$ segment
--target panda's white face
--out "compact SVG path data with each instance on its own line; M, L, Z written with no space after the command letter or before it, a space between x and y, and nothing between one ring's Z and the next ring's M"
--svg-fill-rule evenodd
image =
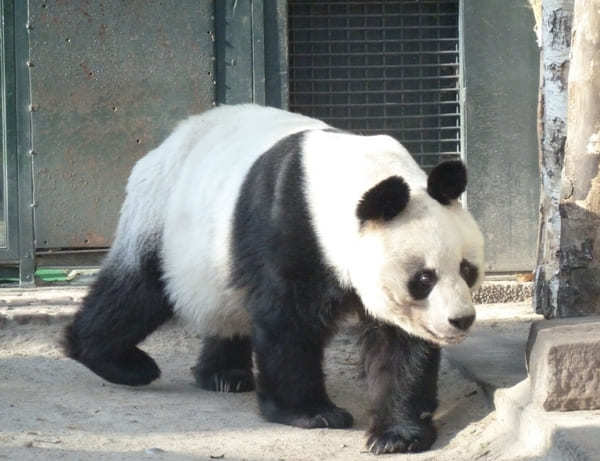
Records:
M441 345L457 343L465 337L475 315L471 294L480 285L483 275L483 237L471 216L456 203L444 206L430 197L425 190L411 195L406 208L390 221L376 220L363 223L356 254L356 264L352 265L351 276L352 282L368 312L375 317L399 326L410 333Z
M460 160L441 163L426 175L403 146L389 136L364 136L315 130L305 136L303 151L307 196L313 225L326 260L342 285L356 290L366 310L374 317L400 327L413 334L439 344L455 343L464 338L475 314L470 293L478 287L483 276L483 237L470 214L461 208L457 200L466 189L468 172Z

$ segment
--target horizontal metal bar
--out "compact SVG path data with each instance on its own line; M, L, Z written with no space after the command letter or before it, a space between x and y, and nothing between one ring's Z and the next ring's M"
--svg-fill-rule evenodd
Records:
M448 76L439 76L405 77L356 77L334 78L293 78L294 83L308 82L312 83L333 82L384 82L388 82L392 81L396 82L417 80L422 81L458 79L458 75L452 75Z
M422 102L385 102L347 103L324 103L304 104L302 103L294 104L294 107L299 108L326 108L349 107L353 108L370 107L395 107L393 108L402 107L409 107L416 106L421 107L451 105L458 105L460 101L455 101ZM362 96L361 91L348 96ZM338 96L340 93L331 93L331 96Z
M293 40L294 44L308 44L312 45L317 44L341 44L339 43L348 44L377 44L379 45L387 43L410 43L449 42L454 42L458 43L458 37L453 37L451 38L423 38L390 40L372 39L350 39L342 38L336 39L334 38L326 40L311 40L305 41Z
M423 147L423 144L436 144L434 143L442 144L442 143L446 144L452 142L459 142L458 139L443 140L431 139L418 140L408 139L403 139L399 138L401 143L407 145L413 145L412 149L414 150L414 146L418 146ZM441 154L449 154L453 152L447 151L442 151ZM394 132L396 131L388 129L387 133Z
M410 1L402 0L381 0L379 1L369 0L369 5L398 5L415 4L415 0ZM439 4L457 4L457 0L419 0L419 3L424 4L438 5ZM315 0L291 0L290 3L292 5L296 4L315 5ZM349 4L352 5L364 6L366 1L353 0L349 1L344 1L343 5ZM340 1L319 1L318 4L323 5L340 5Z
M401 133L410 133L449 132L459 134L459 127L442 127L442 126L430 128L416 127L409 128L398 126L365 127L361 128L384 132L388 132L391 131ZM335 126L341 126L343 121L354 122L362 120L368 122L367 118L362 118L348 119L332 117L321 114L317 116L324 121ZM429 143L434 142L459 142L459 139L452 139L435 137L431 138L407 139L406 142L421 143L425 142Z
M379 64L375 65L369 64L343 65L332 64L324 65L319 65L301 66L291 65L290 70L320 70L324 69L337 70L360 70L381 69L388 70L386 69L423 68L457 67L458 67L460 63L437 63L433 64Z
M425 55L429 56L444 55L454 55L458 57L458 51L382 51L373 51L361 53L351 52L320 52L316 51L313 53L300 53L294 50L293 43L290 43L291 46L290 57L307 57L311 58L317 56L326 56L330 55L335 57L370 56L380 56L386 58L400 56L420 56Z
M360 26L337 26L325 27L303 26L295 26L292 22L290 29L292 33L299 31L362 31L366 32L369 31L380 31L393 30L397 31L412 30L457 30L458 26L456 25L433 25L425 26L421 25L409 26L404 25ZM318 18L322 18L322 16L317 16Z
M334 56L383 56L387 57L391 56L418 55L448 55L452 54L458 56L458 51L456 50L423 51L394 51L372 52L355 52L331 53L329 52L325 53L321 52L309 53L301 53L293 51L294 42L292 42L290 47L292 50L290 53L291 56L304 56L311 57L316 55L320 56L330 54Z
M433 17L437 18L440 17L458 17L458 12L424 12L402 13L391 13L387 12L375 13L370 12L362 13L335 12L328 15L320 12L305 14L296 14L292 8L290 15L290 19L293 20L296 18L307 19L319 18L332 16L338 18L397 18Z
M373 120L396 121L408 120L438 118L451 118L449 117L458 118L458 114L424 114L422 115L360 115L338 116L326 116L330 120L362 120L369 121ZM437 130L440 126L435 126L433 127L426 127L425 129ZM460 127L452 127L456 129Z
M418 128L402 128L398 127L390 128L388 127L387 129L381 128L369 128L369 130L383 133L387 133L391 131L396 132L412 132L431 131L431 129L425 129L420 127ZM457 131L460 129L457 127L437 127L434 131ZM320 117L323 121L328 122L331 118L321 115ZM443 142L437 140L427 141L430 142ZM458 140L451 140L450 142L458 142ZM420 140L414 140L417 141L423 142Z
M458 98L458 88L433 88L429 89L401 89L391 90L387 89L377 90L346 90L342 91L336 89L334 93L330 90L324 91L295 91L292 89L289 91L295 95L339 95L348 94L352 95L359 94L380 94L384 95L412 93L424 93L428 94L433 93L446 93L451 92L456 93ZM295 81L291 81L291 86L295 85Z

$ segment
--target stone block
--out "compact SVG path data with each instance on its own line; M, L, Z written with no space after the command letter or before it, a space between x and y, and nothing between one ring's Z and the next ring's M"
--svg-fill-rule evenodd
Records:
M527 347L527 364L532 386L532 401L549 411L591 410L600 408L600 316L535 321L531 327Z

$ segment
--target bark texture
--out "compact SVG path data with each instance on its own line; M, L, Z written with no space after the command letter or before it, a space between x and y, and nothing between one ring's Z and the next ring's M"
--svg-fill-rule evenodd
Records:
M600 313L600 173L599 169L600 153L600 0L576 0L573 18L573 30L568 95L568 125L560 206L561 228L559 264L560 268L558 306L553 316L568 317Z
M534 292L534 304L536 312L543 314L547 317L554 317L558 307L559 277L559 256L561 228L561 219L559 210L561 183L561 175L567 131L567 115L569 60L569 54L571 43L573 0L543 0L541 12L541 22L538 26L541 50L540 92L539 107L539 122L541 190L540 199L540 227L538 237L538 245L537 268L535 276L536 288Z

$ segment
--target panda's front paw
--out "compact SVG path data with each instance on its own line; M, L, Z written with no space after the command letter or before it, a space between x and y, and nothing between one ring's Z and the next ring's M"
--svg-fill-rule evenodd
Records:
M196 367L192 369L197 383L200 388L211 391L236 393L241 392L247 392L254 389L254 379L251 371L243 369L222 370L212 373L206 373Z
M341 408L333 406L333 407L322 410L311 416L300 415L293 421L293 425L300 427L309 428L348 428L352 426L353 422L353 417L349 412Z
M436 431L433 425L430 423L417 427L394 426L382 432L371 433L367 442L367 447L371 453L376 455L389 453L421 452L430 448L436 438Z

